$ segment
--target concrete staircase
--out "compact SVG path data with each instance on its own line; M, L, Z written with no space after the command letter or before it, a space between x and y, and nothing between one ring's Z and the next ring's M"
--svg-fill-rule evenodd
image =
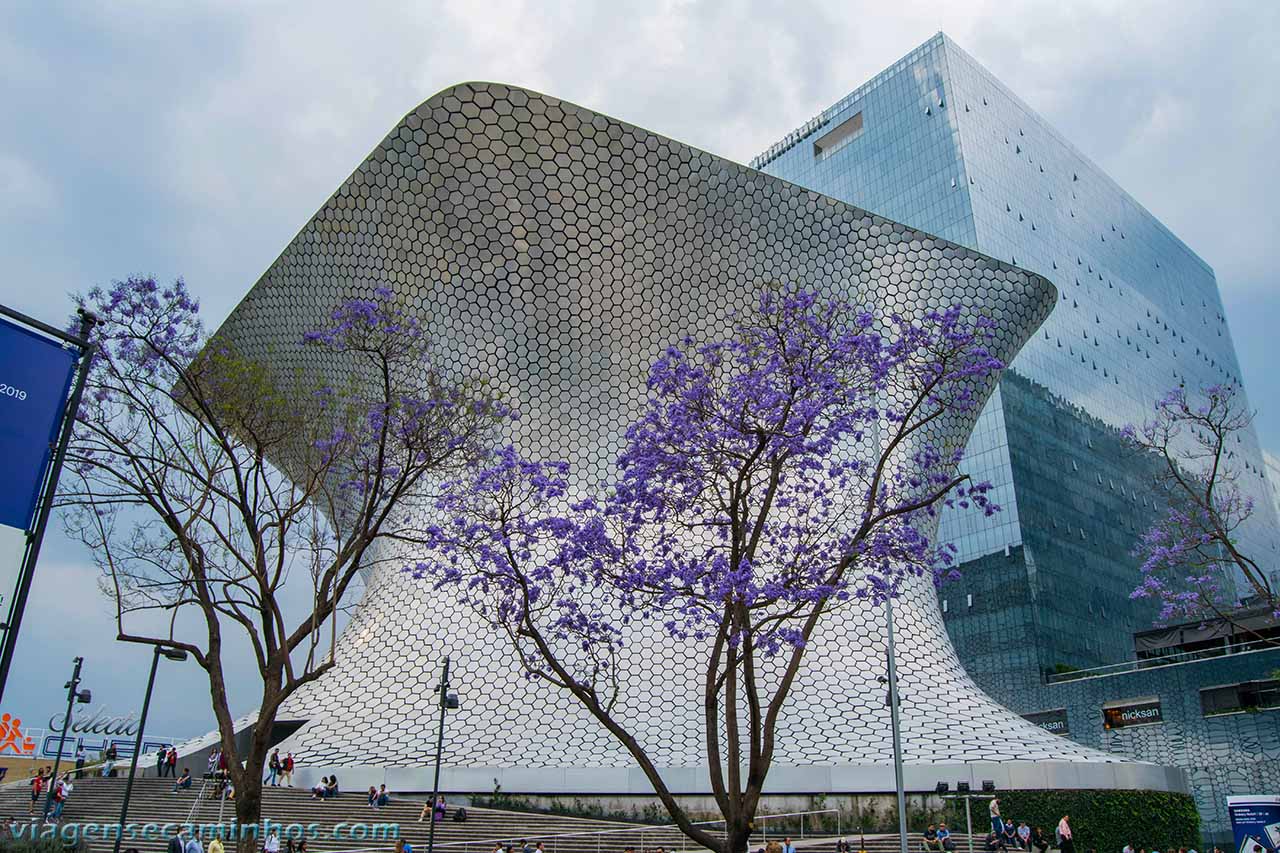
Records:
M628 845L647 852L660 845L669 850L692 849L676 829L635 824L468 807L466 822L453 821L454 808L444 822L436 825L435 846L445 853L490 853L496 843L517 844L520 840L543 841L547 853L620 853ZM313 800L308 790L266 787L263 796L263 817L281 828L282 840L288 829L306 833L308 851L390 851L399 837L411 842L416 851L425 850L430 823L417 821L426 796L419 799L394 797L384 809L369 808L365 792L345 792L333 800ZM125 839L122 849L133 847L144 853L165 851L169 835L160 830L164 824L219 824L219 800L198 797L202 783L197 779L189 791L172 792L172 779L135 778L128 820L140 835ZM86 778L75 783L73 794L65 805L60 826L70 833L73 823L96 851L110 848L115 840L103 841L104 827L116 827L125 785L125 779ZM26 785L13 785L0 789L0 818L12 817L25 824L31 795ZM230 824L234 818L234 802L222 806L221 824ZM145 825L155 825L155 839L141 837Z
M523 838L531 844L543 841L545 853L620 853L630 845L639 853L652 853L659 845L669 852L698 850L675 828L551 815L467 807L468 820L454 822L452 806L447 820L436 825L435 846L440 853L491 853L496 843L518 845ZM426 796L394 797L384 809L369 808L365 792L347 792L332 800L314 800L305 789L265 788L263 794L263 818L280 827L282 842L289 832L306 833L308 853L338 853L342 851L391 851L399 837L411 843L417 853L425 853L429 824L417 822ZM172 792L172 779L136 778L130 802L129 823L138 834L125 840L121 849L135 848L142 853L164 853L172 827L165 829L164 824L230 825L234 818L234 803L223 803L220 821L218 800L200 797L201 781L197 779L190 791ZM64 809L60 826L69 833L73 824L96 853L112 848L114 837L106 835L117 823L126 780L92 777L78 781ZM0 788L0 818L15 817L21 825L28 820L29 789L21 784ZM897 834L865 836L845 834L853 849L874 853L899 853ZM834 853L834 837L792 839L802 853ZM969 853L965 837L956 835L957 853ZM762 833L752 839L752 852L763 846L767 838ZM920 853L919 836L913 836L910 853ZM770 830L768 840L781 840L778 832ZM153 838L141 835L151 825ZM975 850L981 850L980 838L975 840Z

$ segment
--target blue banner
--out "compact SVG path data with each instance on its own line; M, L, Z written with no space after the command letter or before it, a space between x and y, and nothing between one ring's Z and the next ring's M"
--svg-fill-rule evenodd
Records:
M0 318L0 524L26 530L30 526L53 447L57 441L70 385L78 359L78 352L64 347L61 343Z
M1258 796L1231 796L1226 799L1234 837L1235 853L1272 853L1280 848L1280 796L1262 795Z

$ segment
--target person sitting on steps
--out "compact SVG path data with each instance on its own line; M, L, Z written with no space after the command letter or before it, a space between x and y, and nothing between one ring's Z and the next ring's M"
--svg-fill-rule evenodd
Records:
M322 799L329 784L329 780L328 776L322 776L321 781L311 788L312 795L312 799Z

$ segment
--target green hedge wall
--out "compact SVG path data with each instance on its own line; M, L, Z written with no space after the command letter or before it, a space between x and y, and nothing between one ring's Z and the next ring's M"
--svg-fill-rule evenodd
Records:
M1070 815L1076 853L1087 853L1091 848L1103 853L1119 853L1126 843L1149 850L1170 851L1183 847L1201 850L1200 818L1192 797L1185 794L1136 790L1031 790L1033 791L997 791L1002 816L1007 820L1026 821L1030 827L1040 826L1051 840L1057 823L1064 814ZM973 800L974 833L989 829L985 800ZM949 804L950 824L964 831L964 802L952 800Z

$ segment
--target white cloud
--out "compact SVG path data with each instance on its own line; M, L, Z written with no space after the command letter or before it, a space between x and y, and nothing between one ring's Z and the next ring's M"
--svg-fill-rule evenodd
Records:
M38 219L52 211L57 203L56 192L51 182L44 177L35 164L23 158L0 151L0 220Z

